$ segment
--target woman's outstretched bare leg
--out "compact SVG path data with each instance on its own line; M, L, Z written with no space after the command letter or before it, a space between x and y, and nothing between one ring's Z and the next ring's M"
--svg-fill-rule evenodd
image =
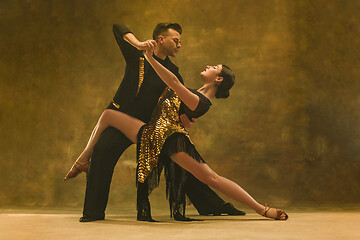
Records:
M108 109L103 112L98 121L95 127L85 148L73 165L72 167L66 176L65 179L76 177L79 173L83 172L87 172L89 166L89 162L92 152L93 148L98 140L102 132L108 127L114 127L120 131L133 142L136 143L136 137L138 132L140 128L145 123L140 120L118 111Z
M281 210L278 210L274 208L268 208L265 206L260 204L253 198L243 189L239 185L232 181L224 177L217 175L207 164L198 162L187 154L183 152L179 152L171 156L171 159L179 165L188 171L197 178L204 183L218 190L237 201L242 203L250 207L262 216L266 216L272 218L279 218L279 220L286 220L287 218L286 213ZM279 211L283 212L278 213Z

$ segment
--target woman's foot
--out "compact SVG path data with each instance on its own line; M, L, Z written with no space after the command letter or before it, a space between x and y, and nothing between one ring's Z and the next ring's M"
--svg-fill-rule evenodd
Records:
M174 220L179 221L201 221L203 220L197 219L195 219L189 218L177 211L175 211L174 210L173 215Z
M67 179L74 178L82 172L86 172L86 176L87 175L89 167L89 162L83 163L79 163L77 160L73 165L70 170L67 174L64 179L65 182Z
M154 222L159 222L159 221L152 219L151 215L146 215L148 216L139 215L138 213L137 217L137 221L141 221Z
M266 205L268 204L265 204L263 211L259 213L261 215L265 217L270 218L277 220L286 220L288 219L288 215L282 210L281 209L271 208Z
M154 220L151 215L151 209L150 202L148 196L148 188L147 183L143 183L137 182L138 186L137 192L138 190L137 201L137 221L157 222L159 221Z
M153 219L151 215L150 204L150 203L147 198L147 200L143 201L143 205L142 208L138 208L137 217L137 221L143 221L154 222L158 222L158 221Z

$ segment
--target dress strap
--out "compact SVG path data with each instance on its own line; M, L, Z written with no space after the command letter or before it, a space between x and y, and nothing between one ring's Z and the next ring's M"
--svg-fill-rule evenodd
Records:
M170 95L174 92L168 87L166 87L162 94L160 96L158 100L158 104L161 104L166 98L170 97Z

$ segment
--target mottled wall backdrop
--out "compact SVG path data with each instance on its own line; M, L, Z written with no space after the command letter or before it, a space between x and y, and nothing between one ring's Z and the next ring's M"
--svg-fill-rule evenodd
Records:
M113 96L122 78L125 64L112 33L112 23L125 23L141 41L150 38L154 26L160 21L178 21L183 27L182 48L175 60L188 86L197 87L201 85L199 74L206 64L226 63L232 67L237 78L229 99L215 101L209 113L197 122L191 130L193 140L206 160L215 170L239 183L260 201L283 206L359 203L360 195L360 85L359 81L360 73L360 1L312 1L270 0L194 1L154 0L112 1L78 0L70 1L0 0L0 203L2 207L16 206L79 207L79 212L83 203L85 184L84 175L65 183L62 179L85 145L98 118ZM130 148L116 166L111 192L109 208L126 207L135 208L135 159L134 148ZM153 202L164 202L164 192L161 188L153 194Z

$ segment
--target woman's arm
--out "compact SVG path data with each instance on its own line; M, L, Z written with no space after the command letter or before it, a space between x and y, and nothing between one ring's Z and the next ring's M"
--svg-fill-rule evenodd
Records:
M182 101L190 110L194 111L197 107L199 103L199 97L184 86L174 74L163 66L156 60L153 58L152 53L153 52L151 47L150 46L151 49L147 48L144 52L144 54L147 60L156 72L165 83L168 87L175 91L176 93Z

